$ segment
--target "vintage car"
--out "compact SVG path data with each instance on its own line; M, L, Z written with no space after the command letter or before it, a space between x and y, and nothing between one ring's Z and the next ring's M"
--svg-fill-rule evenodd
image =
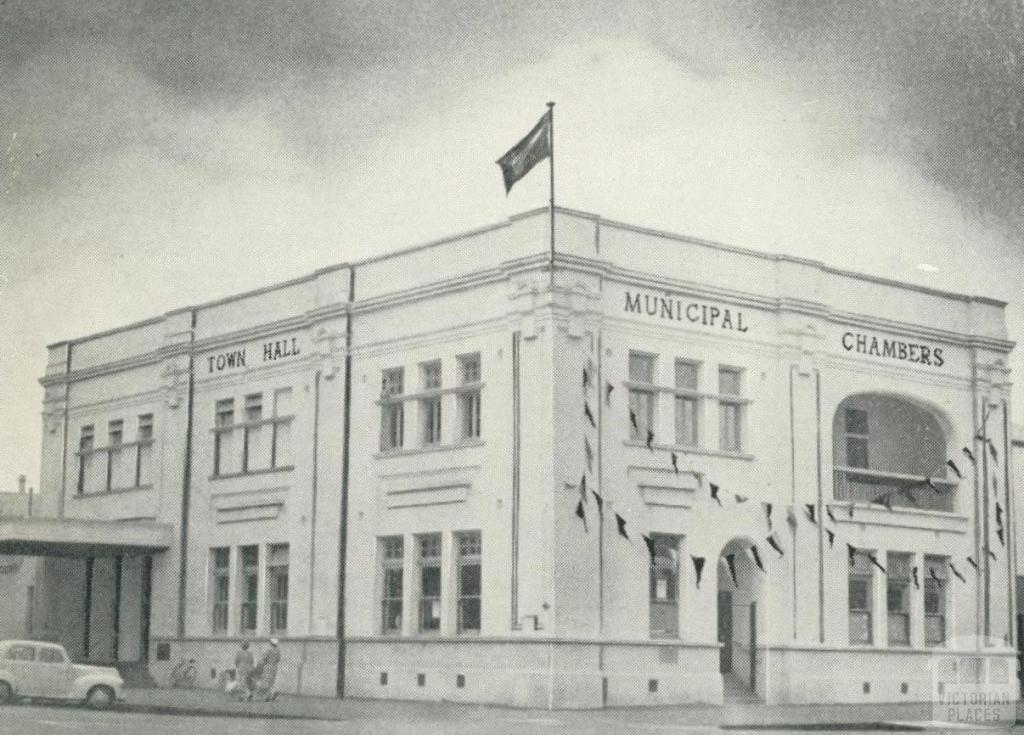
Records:
M123 681L118 671L111 667L74 664L60 644L38 641L0 640L0 705L18 698L77 701L98 709L109 707L122 698Z

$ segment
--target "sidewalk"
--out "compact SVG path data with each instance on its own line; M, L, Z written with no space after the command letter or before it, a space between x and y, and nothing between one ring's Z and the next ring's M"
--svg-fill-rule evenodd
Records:
M822 728L849 730L856 729L927 730L933 717L931 703L870 705L794 705L732 704L721 707L703 705L601 709L597 710L528 710L459 703L323 698L280 694L273 702L239 702L227 699L220 691L142 688L125 690L126 710L143 713L211 716L304 719L358 723L389 722L420 726L429 731L444 731L446 724L490 721L512 717L525 721L570 723L588 731L596 731L608 726L666 728L677 726L721 727L730 730L757 729L802 730Z

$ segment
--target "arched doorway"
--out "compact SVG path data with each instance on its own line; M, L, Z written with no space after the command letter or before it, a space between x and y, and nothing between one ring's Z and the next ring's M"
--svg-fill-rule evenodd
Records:
M757 565L758 558L764 564L764 558L751 539L738 536L724 546L719 557L717 570L718 592L718 640L721 645L719 667L723 680L723 690L726 701L752 701L760 699L764 688L763 624L763 593L765 572Z

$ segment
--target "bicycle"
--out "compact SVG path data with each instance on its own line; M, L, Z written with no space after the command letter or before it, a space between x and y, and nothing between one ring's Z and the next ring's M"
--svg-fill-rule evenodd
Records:
M175 666L170 677L170 686L173 688L193 688L197 674L197 667L194 659L188 659L187 663L183 657Z

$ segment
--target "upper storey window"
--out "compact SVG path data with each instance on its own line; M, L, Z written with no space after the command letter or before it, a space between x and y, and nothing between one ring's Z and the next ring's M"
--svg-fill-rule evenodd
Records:
M955 478L947 478L947 450L945 434L935 414L910 400L896 396L877 394L861 394L846 398L837 409L833 422L834 496L838 500L948 511L954 510Z
M404 421L404 405L399 397L403 394L404 371L401 367L384 370L382 377L381 406L381 426L380 449L386 451L400 449L403 443Z
M734 367L720 366L719 371L719 412L720 450L732 452L741 452L743 448L743 410L744 404L742 400L742 370Z
M656 355L634 351L629 353L629 379L630 383L629 394L630 425L631 439L645 441L656 425L656 394L654 382Z
M426 394L420 400L420 411L421 441L424 446L439 444L441 440L442 418L442 403L441 396L432 392L440 390L442 386L441 369L441 362L439 360L421 364L422 389Z
M154 438L153 414L138 415L134 440L128 433L130 425L122 418L111 419L107 422L106 441L97 447L94 425L83 426L79 440L78 459L77 495L93 494L147 487L152 483L152 458Z
M277 389L266 395L262 392L245 394L239 421L234 397L217 400L215 405L214 428L214 456L213 477L219 477L281 469L288 469L292 466L291 423L294 417L292 411L292 388L287 387Z

